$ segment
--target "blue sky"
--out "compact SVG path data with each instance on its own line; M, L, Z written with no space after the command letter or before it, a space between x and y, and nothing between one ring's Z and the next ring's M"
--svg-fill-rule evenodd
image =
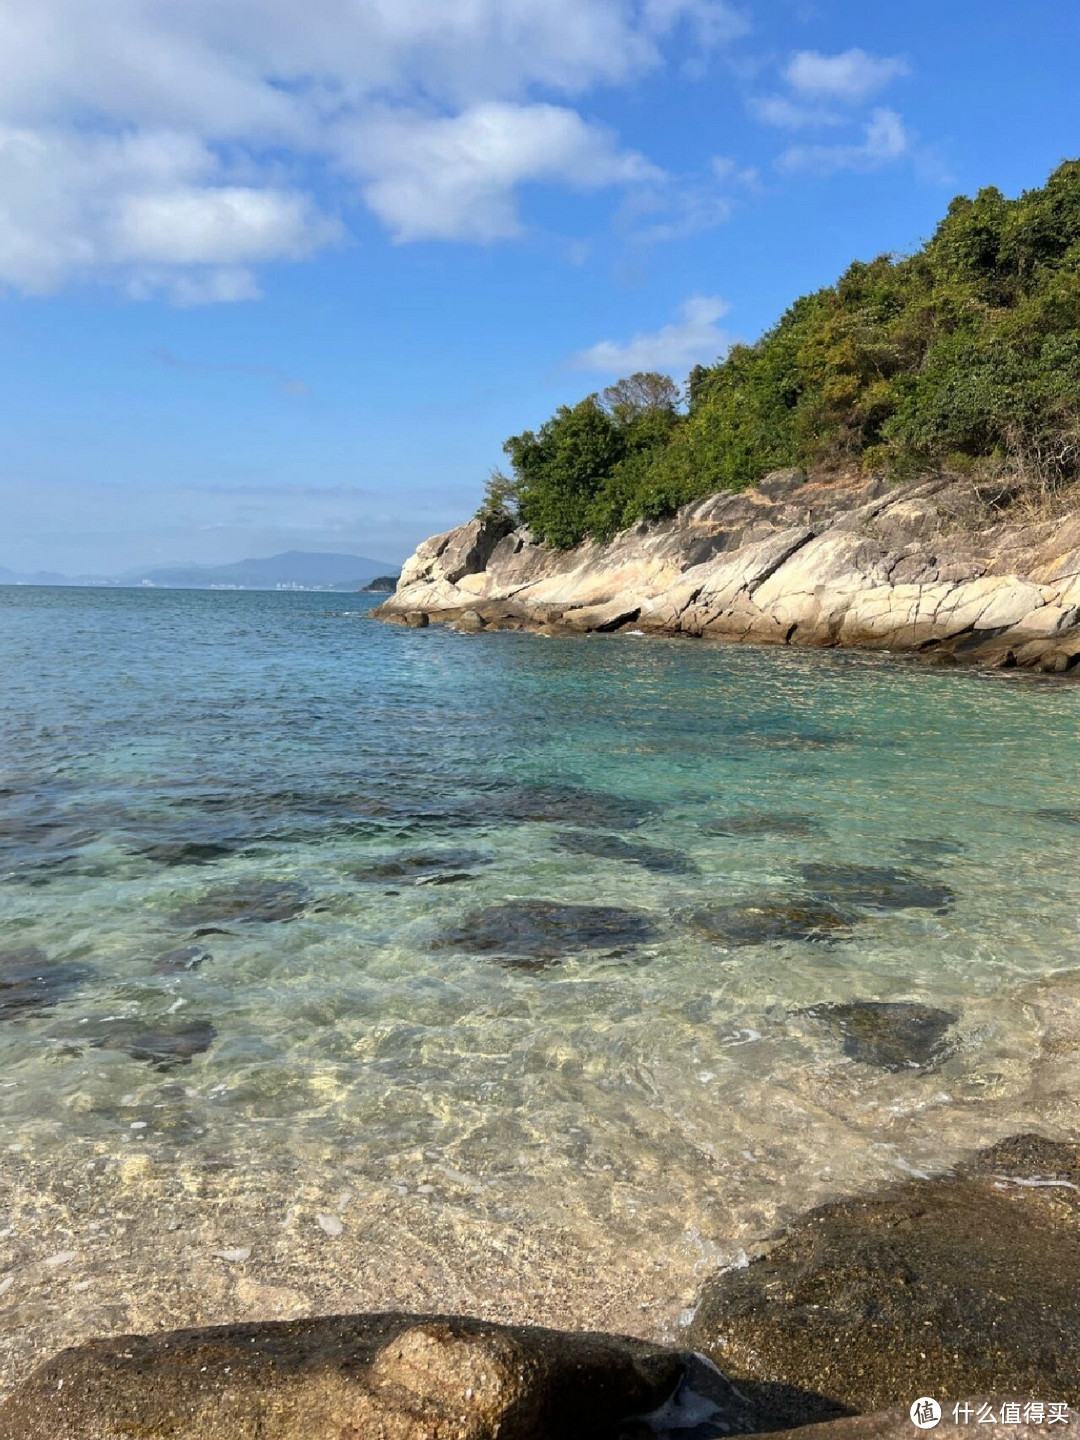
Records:
M1079 24L1070 3L940 0L876 6L842 0L286 0L0 0L0 262L3 449L0 465L0 567L107 573L153 564L226 561L291 548L350 551L398 562L420 538L468 516L506 437L635 367L685 373L766 327L796 295L833 280L850 259L918 245L954 195L991 183L1014 195L1080 149Z

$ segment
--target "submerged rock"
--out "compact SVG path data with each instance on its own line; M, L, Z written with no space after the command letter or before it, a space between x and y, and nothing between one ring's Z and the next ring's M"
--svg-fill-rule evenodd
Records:
M799 813L744 812L715 820L702 827L706 834L745 839L756 839L771 836L791 837L795 838L814 835L822 829L821 824L814 817Z
M945 883L925 879L909 871L892 867L814 862L799 865L799 873L806 884L827 899L862 908L885 911L913 908L941 911L953 905L956 893Z
M206 1052L216 1037L216 1028L207 1020L194 1020L182 1023L163 1022L155 1024L134 1020L110 1021L103 1035L93 1037L89 1043L94 1048L118 1051L134 1059L151 1063L156 1070L165 1071L189 1063L194 1056Z
M0 952L0 1018L10 1018L53 1007L92 977L93 971L88 967L72 962L53 962L38 946Z
M535 962L550 962L590 949L609 950L640 945L657 938L656 923L644 912L611 906L557 903L548 901L507 902L468 914L459 922L442 930L434 941L435 948Z
M944 1040L946 1033L959 1017L955 1012L915 1002L889 1002L858 1000L846 1003L831 1003L815 1006L803 1013L824 1023L841 1042L845 1054L857 1061L888 1070L930 1067L944 1059L949 1049Z
M1080 1364L1080 1146L1023 1136L1001 1142L945 1178L911 1180L876 1195L825 1205L799 1218L776 1247L743 1270L731 1270L709 1281L686 1341L715 1359L735 1381L765 1381L823 1395L858 1410L874 1410L930 1395L941 1399L998 1393L1074 1402ZM794 1405L789 1425L805 1418Z
M560 847L573 853L623 861L638 865L651 873L691 875L699 873L698 868L690 858L680 851L656 846L643 842L625 840L619 836L603 833L573 830L561 833L556 839Z
M210 953L198 946L190 946L172 949L156 957L151 966L152 971L157 974L183 974L194 970L213 957Z
M649 801L589 790L569 785L523 786L479 796L464 810L476 820L567 823L590 828L629 828L656 813L658 807Z
M919 862L946 860L964 853L965 847L958 841L939 837L935 838L925 838L909 837L901 840L900 845L910 859Z
M352 878L363 883L380 883L390 881L397 885L445 884L473 878L468 872L469 867L491 864L493 857L486 852L466 849L452 849L441 851L425 851L406 854L391 854L372 858L368 863L348 870Z
M1080 809L1072 809L1056 807L1039 808L1035 813L1038 817L1052 822L1069 826L1080 827Z
M238 843L218 841L166 840L134 846L134 852L143 858L168 867L210 864L233 855L240 847Z
M202 927L201 933L213 933L205 927L217 922L254 923L292 920L305 909L310 896L305 888L296 883L254 880L210 892L175 911L173 917L177 923L186 927Z
M796 898L791 900L764 899L760 901L701 908L691 916L691 925L711 940L735 946L787 941L826 942L843 938L852 931L852 917L835 906L812 898Z
M525 1440L625 1440L629 1437L699 1440L762 1428L757 1409L706 1362L685 1352L620 1336L504 1326L469 1318L373 1314L227 1326L96 1340L64 1351L39 1368L0 1407L0 1433L24 1440L111 1440L138 1435L143 1440Z

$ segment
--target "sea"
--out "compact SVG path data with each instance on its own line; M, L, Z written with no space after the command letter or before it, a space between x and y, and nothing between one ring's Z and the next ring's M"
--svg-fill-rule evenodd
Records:
M7 1382L56 1345L104 1331L349 1309L467 1310L499 1318L674 1336L710 1272L747 1262L792 1215L826 1199L947 1167L974 1147L1026 1128L1061 1135L1077 1117L1055 1082L1039 999L1080 968L1080 686L917 666L880 654L737 646L619 634L579 638L406 629L372 620L370 595L5 587L0 589L0 1336Z

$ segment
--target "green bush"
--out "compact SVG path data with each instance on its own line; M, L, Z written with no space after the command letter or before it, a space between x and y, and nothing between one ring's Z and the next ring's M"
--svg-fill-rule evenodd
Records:
M506 442L520 514L538 536L553 546L570 546L589 535L604 539L639 520L661 518L689 501L717 491L744 489L778 466L860 464L901 476L943 464L972 474L1004 464L1047 490L1080 475L1080 161L1068 161L1055 170L1044 187L1008 201L995 187L954 199L933 236L915 255L853 263L834 286L800 298L755 345L735 345L721 362L692 371L683 408L676 385L666 376L639 373L558 413L539 429Z

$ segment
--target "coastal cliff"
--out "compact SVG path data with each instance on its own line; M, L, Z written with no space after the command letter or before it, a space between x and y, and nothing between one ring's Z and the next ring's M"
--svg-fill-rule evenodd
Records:
M508 521L476 520L423 542L405 565L396 593L374 612L381 619L416 625L442 620L465 630L508 628L560 633L620 630L788 645L860 647L916 654L935 663L968 662L987 667L1018 667L1061 673L1080 663L1080 509L1041 519L1017 518L965 478L943 474L900 485L856 474L818 480L797 469L768 474L755 489L717 495L686 505L668 520L638 524L602 544L590 540L565 551L546 547Z

